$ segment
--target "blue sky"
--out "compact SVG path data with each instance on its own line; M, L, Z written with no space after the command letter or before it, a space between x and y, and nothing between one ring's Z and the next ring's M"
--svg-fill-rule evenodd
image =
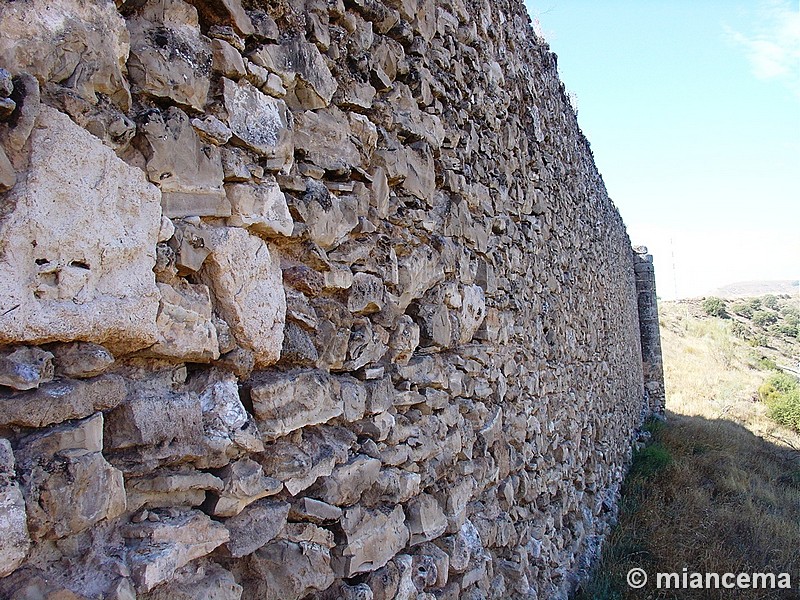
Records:
M659 295L668 298L702 295L724 284L747 280L800 279L800 3L783 0L628 0L526 0L533 22L558 56L559 72L578 109L578 121L590 142L608 191L626 222L633 243L646 245L655 256Z

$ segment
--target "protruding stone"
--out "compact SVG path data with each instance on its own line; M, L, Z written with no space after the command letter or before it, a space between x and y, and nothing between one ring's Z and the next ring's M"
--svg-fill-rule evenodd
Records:
M327 589L334 581L334 574L330 566L330 555L328 549L316 544L295 543L287 540L279 540L256 550L247 560L248 570L257 576L242 600L300 600L312 592Z
M0 437L0 506L3 512L0 522L0 578L7 576L15 570L24 560L27 555L30 545L24 499L16 481L14 458L9 440Z
M287 516L289 512L289 504L285 502L266 500L259 500L249 506L236 516L224 521L224 525L230 531L230 539L226 546L231 556L237 558L251 554L274 539L283 529L287 522Z
M313 488L308 493L319 498L327 503L339 506L349 506L358 502L363 492L371 487L377 479L381 466L381 461L360 454L347 463L336 468L332 473Z
M15 185L17 178L15 170L2 146L0 146L0 193L4 192L10 189ZM2 118L2 107L0 107L0 118Z
M280 492L283 487L281 482L265 476L261 465L250 459L244 458L226 466L217 473L222 480L225 486L211 498L208 508L213 515L219 517L232 517L240 513L245 507L259 499Z
M224 486L222 480L209 473L204 473L191 469L185 469L181 471L167 471L148 476L130 478L126 481L127 503L127 512L133 512L143 507L147 509L166 507L191 507L200 506L205 500L207 491L221 491Z
M361 314L369 314L380 311L383 307L385 300L385 288L382 280L376 276L365 273L356 273L353 278L353 282L350 288L347 305L349 310L354 313Z
M402 507L398 505L393 508L367 509L357 506L346 510L341 522L341 526L344 536L344 542L336 547L333 565L338 577L351 577L358 573L373 571L383 566L405 546L409 539L409 532L404 523L405 518Z
M0 424L28 427L41 427L69 420L87 417L97 411L113 409L125 399L127 392L125 380L117 375L103 375L96 378L81 380L62 379L43 385L35 391L7 394L0 394Z
M53 354L35 347L20 347L7 354L0 354L0 386L6 386L16 390L27 390L39 387L40 384L52 381L54 375Z
M181 511L158 509L154 513L158 520L129 525L122 528L122 535L129 540L128 561L137 592L141 593L149 591L159 584L172 579L176 571L193 560L206 555L229 539L228 530L221 524L213 521L198 511Z
M102 345L89 342L70 342L55 344L49 347L54 356L56 374L67 377L84 378L99 376L115 362L114 356Z
M420 494L411 501L406 510L408 516L407 523L411 535L409 544L414 545L435 539L445 533L448 523L445 514L435 498L427 494Z
M232 215L227 222L232 226L249 228L255 232L265 236L291 236L293 229L293 221L287 206L285 195L275 180L266 180L256 184L249 183L235 184L229 184L225 186L228 200L232 207Z
M248 82L236 83L223 77L223 95L225 107L228 113L228 124L236 140L241 144L266 158L268 169L288 171L293 161L292 121L287 107L283 100L276 99L263 94Z
M318 48L314 44L295 38L281 45L264 45L250 57L253 62L279 75L285 82L296 75L300 79L294 85L292 101L301 109L312 110L328 106L338 86Z
M305 159L326 171L348 173L351 167L359 165L361 161L360 154L351 140L351 132L347 119L338 109L332 108L327 110L308 111L295 114L295 127L294 140L295 148Z
M57 539L83 531L104 519L111 519L123 513L127 507L122 473L107 463L102 454L102 412L76 425L62 425L41 433L33 434L20 443L22 479L25 491L30 531L34 539Z
M216 329L212 321L212 307L208 287L200 284L190 284L183 279L176 279L172 285L161 283L157 284L161 294L157 323L159 330L159 342L145 350L146 354L176 358L191 362L206 362L219 358L219 347Z
M265 440L276 439L305 426L323 423L342 414L342 401L335 392L332 380L324 371L312 370L302 370L283 373L278 372L261 374L252 382L251 395L254 412Z
M282 345L286 306L279 260L271 255L268 246L260 239L239 228L217 227L208 230L214 250L206 260L199 277L211 290L216 300L217 310L229 325L238 343L254 352L256 367L265 367L279 360Z
M138 595L139 600L240 600L242 593L242 588L231 573L210 560L201 559L188 564L175 572L170 581L161 584L148 593Z
M129 75L135 89L157 98L166 98L199 111L205 107L209 89L212 60L209 40L200 33L196 9L181 0L148 0L135 16L127 21L131 39L130 56L127 63Z
M43 106L31 138L30 169L8 195L14 210L0 225L0 244L5 248L0 264L0 343L38 343L79 339L103 344L113 352L128 353L155 342L158 293L154 280L155 248L161 219L158 189L146 182L140 170L129 167L97 139L57 111Z
M292 520L298 521L307 521L317 524L331 523L339 520L343 513L341 508L312 498L303 497L298 499L292 504L289 515Z

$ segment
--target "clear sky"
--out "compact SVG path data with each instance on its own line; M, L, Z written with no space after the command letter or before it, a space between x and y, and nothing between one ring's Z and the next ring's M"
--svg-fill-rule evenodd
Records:
M579 123L590 144L609 193L625 220L632 243L648 246L655 259L659 296L672 298L703 295L720 286L746 280L800 279L800 4L799 0L526 0L528 11L557 56L562 80L576 101Z

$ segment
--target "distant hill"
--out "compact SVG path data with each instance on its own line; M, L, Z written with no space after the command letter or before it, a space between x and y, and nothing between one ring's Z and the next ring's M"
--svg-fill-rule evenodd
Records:
M768 294L779 295L783 294L796 295L800 293L800 281L796 280L783 280L779 281L751 281L734 283L718 288L709 295L728 298L754 297Z

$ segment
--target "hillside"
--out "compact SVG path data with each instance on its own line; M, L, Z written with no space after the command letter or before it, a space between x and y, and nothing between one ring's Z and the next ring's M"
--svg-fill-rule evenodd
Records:
M633 465L623 487L618 524L610 536L595 576L575 598L585 600L652 598L796 598L800 563L800 434L775 422L758 394L759 387L782 367L796 369L800 356L795 317L800 307L797 297L763 297L756 300L705 302L722 308L723 317L708 316L702 300L661 303L660 318L667 398L667 422L650 422L643 437L650 440L635 453ZM682 590L671 595L654 587L652 577L656 572L682 572L685 566L689 572L791 572L794 591L758 590L739 591L722 589ZM651 575L646 591L630 589L625 576L634 567L642 568Z
M771 294L782 294L797 295L800 291L800 281L796 280L782 280L778 281L755 281L737 282L723 286L714 291L713 295L728 299L732 299L746 297L756 297Z

